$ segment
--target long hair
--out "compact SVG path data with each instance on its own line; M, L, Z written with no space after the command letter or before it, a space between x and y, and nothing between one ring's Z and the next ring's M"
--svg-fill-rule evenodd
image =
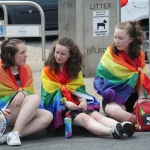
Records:
M144 40L144 35L139 24L140 23L135 20L132 21L124 22L119 23L115 28L123 30L127 30L126 31L129 36L133 38L133 41L130 43L129 48L128 55L133 59L139 56L140 55L141 45L143 44ZM116 54L118 54L119 51L113 42L112 46L113 52Z
M70 38L65 37L60 39L55 42L53 47L50 53L49 54L47 59L44 64L45 66L49 66L50 69L54 69L56 75L58 73L58 69L59 65L56 61L54 56L55 50L56 45L59 44L63 46L65 46L69 49L70 55L72 57L69 57L66 63L67 67L67 71L69 75L69 77L73 79L77 78L79 71L81 71L81 69L83 61L83 57L82 53L81 53L79 48L75 42Z
M16 64L14 57L17 52L18 52L18 48L16 46L17 44L24 43L24 42L18 39L11 39L9 40L4 40L1 44L0 49L1 47L1 52L0 56L2 61L2 67L5 68L14 67Z

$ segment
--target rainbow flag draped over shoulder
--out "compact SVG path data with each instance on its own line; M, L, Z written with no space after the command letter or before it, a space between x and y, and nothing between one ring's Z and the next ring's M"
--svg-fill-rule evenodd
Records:
M20 77L21 82L21 86L19 87L10 69L8 68L3 69L2 66L2 62L0 62L0 109L5 108L6 108L9 103L9 102L15 93L21 88L29 94L34 93L33 84L33 80L32 73L30 68L26 63L24 66L20 66L18 69L18 70Z
M99 111L100 107L99 102L92 96L87 93L86 94L85 87L83 78L81 72L79 72L77 79L72 80L65 75L65 72L62 77L58 74L56 74L55 75L54 70L50 70L49 67L44 66L41 77L42 79L41 95L42 97L41 105L47 110L48 110L53 113L54 118L53 121L48 128L49 131L61 127L63 124L62 111L62 107L60 99L63 97L67 97L65 98L70 101L75 102L72 97L75 96L81 97L86 99L88 104L88 110L92 110L94 109L98 111Z
M139 84L140 83L142 84L145 90L145 95L150 95L150 81L148 77L146 76L145 71L145 57L143 52L141 50L141 55L137 58L133 60L130 59L127 54L123 51L119 51L118 55L115 55L112 51L112 47L108 47L99 64L97 68L96 75L94 81L94 87L98 94L102 95L104 100L108 103L114 100L119 104L124 104L127 100L130 95L133 91Z

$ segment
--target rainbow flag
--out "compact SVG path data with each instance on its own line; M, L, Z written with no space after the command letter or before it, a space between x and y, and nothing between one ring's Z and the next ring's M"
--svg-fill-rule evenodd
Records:
M64 106L62 105L61 100L64 96L63 94L65 93L65 96L67 100L71 100L70 94L72 94L76 96L81 97L86 99L88 104L88 110L94 110L92 109L99 111L100 107L100 105L98 101L92 96L85 91L85 87L83 78L81 72L79 72L77 79L72 80L70 79L66 79L64 84L57 74L54 73L54 70L50 70L49 67L44 67L42 73L41 77L42 79L41 93L42 99L41 104L45 109L51 111L54 117L53 121L48 128L48 131L61 127L64 124L62 116L62 110Z
M141 83L145 89L145 96L150 95L150 82L148 77L146 76L145 71L145 57L143 52L141 50L141 55L137 58L135 60L131 60L128 56L124 51L119 51L118 55L115 55L112 51L112 47L108 47L101 60L97 68L96 75L94 81L94 87L98 94L100 94L107 103L108 103L114 100L119 104L121 104L121 105L125 103L132 92L137 89L136 87Z
M34 93L33 84L33 80L32 73L30 68L26 63L24 66L20 66L18 69L18 70L20 77L21 82L21 86L19 87L10 69L8 68L3 69L2 66L2 62L0 62L0 93L0 109L6 108L9 103L11 99L19 90L21 88L29 94L30 94Z

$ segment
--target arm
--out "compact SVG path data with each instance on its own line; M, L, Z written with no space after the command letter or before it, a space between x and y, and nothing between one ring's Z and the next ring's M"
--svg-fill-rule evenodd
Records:
M139 84L138 91L138 99L135 103L133 107L133 109L136 105L138 101L138 103L146 101L147 98L145 97L144 93L144 89L142 85L143 84ZM149 98L149 97L148 96L148 98Z
M79 108L75 103L68 101L67 100L65 97L61 98L60 100L65 106L66 107L70 110L77 110Z
M144 89L141 83L140 82L138 89L138 99L144 99L145 97L144 93Z
M78 101L81 102L85 101L86 103L86 99L85 98L77 97Z
M79 109L83 109L81 110L85 111L87 110L87 103L85 98L77 97L78 101L80 102L79 107Z
M19 90L13 99L11 103L11 104L14 108L19 106L23 101L28 94L24 91L22 90L20 90L20 92Z
M23 91L18 91L21 92L24 96L24 98L29 95L28 94L26 91L22 90Z

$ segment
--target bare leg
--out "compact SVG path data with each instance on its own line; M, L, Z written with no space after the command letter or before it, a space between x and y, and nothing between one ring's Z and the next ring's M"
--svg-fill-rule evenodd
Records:
M23 136L26 136L30 134L34 133L43 129L47 129L46 128L52 121L53 117L52 113L46 110L38 109L34 117L22 130L20 134Z
M107 127L102 124L98 122L88 115L83 113L82 113L75 117L74 121L73 119L73 124L79 126L81 126L85 128L89 131L97 135L110 135L110 131L108 129L108 127Z
M102 125L109 127L107 126L111 127L114 123L115 124L119 122L115 120L104 116L98 112L96 111L92 112L91 114L89 114L93 119L102 124L104 124Z
M52 120L52 114L50 112L42 110L38 110L39 102L40 102L40 98L36 95L28 95L30 96L26 96L24 100L20 106L15 108L13 108L10 104L8 107L11 111L11 117L10 126L13 126L14 124L14 128L13 131L17 131L23 134L23 135L27 135L34 132L39 130L49 125ZM35 121L37 124L37 120L39 121L38 123L39 125L33 127L34 124L35 126ZM29 128L29 131L27 131L26 126ZM24 129L25 131L22 130ZM41 121L43 122L40 122Z
M135 116L132 114L126 111L125 107L122 105L120 105L115 102L110 102L112 103L107 104L105 110L106 114L112 118L120 122L129 121L133 124L135 124L136 120Z

